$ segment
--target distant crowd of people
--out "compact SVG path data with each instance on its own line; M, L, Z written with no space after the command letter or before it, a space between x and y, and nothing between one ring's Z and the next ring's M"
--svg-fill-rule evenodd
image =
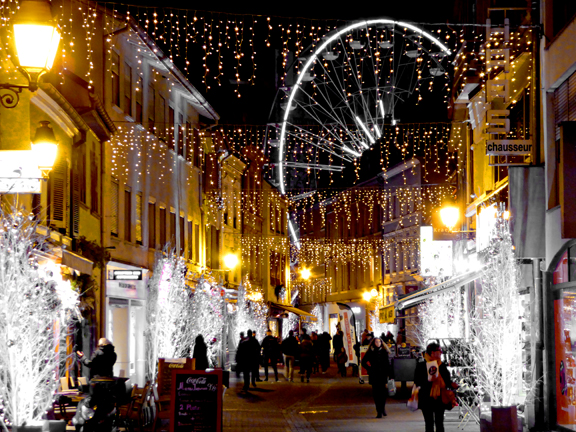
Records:
M238 377L243 374L244 382L243 391L248 391L251 385L256 388L256 382L260 381L259 369L262 364L265 376L264 381L268 381L270 367L274 372L274 378L278 382L278 364L283 362L285 369L285 377L287 381L294 382L296 364L298 360L300 368L299 373L301 382L310 382L310 378L313 373L326 373L330 363L331 337L327 331L320 334L313 332L309 335L304 328L301 334L297 335L291 330L286 338L282 340L272 335L272 331L268 330L261 344L257 340L255 334L252 330L248 330L247 335L240 333L240 339L236 354L236 372ZM336 341L338 335L334 335Z

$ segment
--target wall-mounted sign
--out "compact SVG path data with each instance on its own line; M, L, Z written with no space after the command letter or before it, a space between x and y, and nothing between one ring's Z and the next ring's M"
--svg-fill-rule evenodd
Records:
M486 146L486 155L530 155L532 152L532 140L488 140Z
M0 152L0 193L6 194L17 193L41 193L41 173L34 158L31 150L6 150Z
M142 280L142 270L112 270L112 280Z
M386 306L379 309L379 322L382 323L393 324L396 318L395 311L395 305L388 305L390 306Z
M453 272L453 241L433 241L433 226L420 226L420 276L452 276Z

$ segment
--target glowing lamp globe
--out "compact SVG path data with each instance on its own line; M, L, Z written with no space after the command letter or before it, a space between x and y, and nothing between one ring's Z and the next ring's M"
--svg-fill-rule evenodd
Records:
M378 295L378 291L374 288L370 291L371 297L377 297Z
M310 270L305 268L301 271L301 275L304 280L308 280L310 278L311 274Z
M238 264L239 261L237 256L233 254L227 254L224 258L224 264L227 268L231 270L235 268Z
M441 219L445 226L452 230L458 221L459 217L459 212L458 208L454 207L445 207L440 210L440 215Z
M371 301L372 297L372 296L371 292L365 291L362 295L363 299L368 302Z
M13 29L16 51L20 67L30 74L38 76L50 70L53 64L57 51L60 39L60 33L56 23L52 18L50 3L45 0L24 0L20 5L19 11L15 16L13 20Z
M41 121L31 145L33 155L38 167L45 176L52 168L56 159L57 155L58 144L53 130L50 126L50 122L46 121Z

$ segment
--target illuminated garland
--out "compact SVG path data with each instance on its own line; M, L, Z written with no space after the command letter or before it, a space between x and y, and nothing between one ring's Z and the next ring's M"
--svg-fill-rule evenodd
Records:
M311 280L297 284L301 294L301 302L304 304L318 303L322 303L326 302L327 295L332 292L332 280L329 276L325 278L315 278Z

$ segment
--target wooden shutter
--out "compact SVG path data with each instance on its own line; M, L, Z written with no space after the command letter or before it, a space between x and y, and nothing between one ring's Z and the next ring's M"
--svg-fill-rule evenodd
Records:
M111 181L111 192L110 215L110 231L112 236L118 237L119 215L119 185L117 181Z
M67 162L62 159L56 163L50 173L50 186L49 190L50 194L50 210L49 214L50 220L50 225L56 228L66 228L66 221L68 200L67 199L68 169Z
M81 187L80 186L82 181L84 180L79 171L75 170L72 177L73 178L72 185L72 212L71 229L73 237L78 237L79 235L80 204Z
M143 244L142 233L142 225L143 207L142 194L140 191L136 196L136 226L135 239L137 244L141 245Z

